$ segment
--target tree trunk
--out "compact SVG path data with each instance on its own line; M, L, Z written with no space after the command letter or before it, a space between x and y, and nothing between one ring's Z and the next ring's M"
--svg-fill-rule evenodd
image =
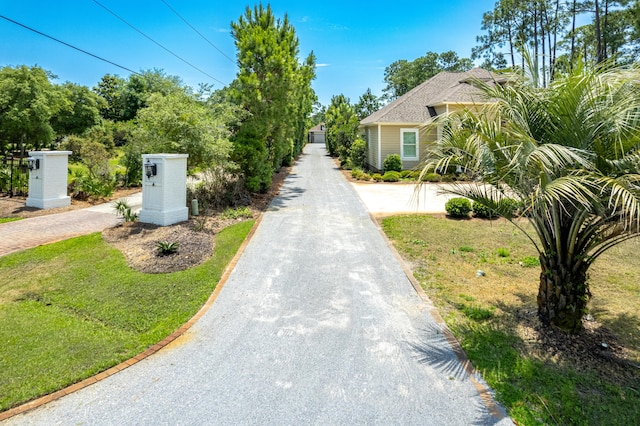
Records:
M576 17L576 0L573 0L572 11L572 20L571 39L570 58L570 62L569 66L571 71L573 70L573 66L575 59L575 39ZM586 61L586 56L585 59Z
M595 0L595 25L597 45L596 44L597 58L597 63L600 63L604 61L604 56L602 50L602 37L601 33L600 14L599 5L598 0Z
M540 285L537 298L539 319L545 324L550 325L569 332L578 332L582 327L582 319L590 294L586 280L586 274L589 264L585 263L578 271L572 271L570 267L561 263L555 258L542 255L540 258L542 270L540 277Z
M545 36L545 28L544 17L545 9L541 4L540 14L539 12L540 22L541 39L542 59L542 87L547 87L546 74L546 61L547 57L546 53Z
M508 27L508 38L510 53L511 62L512 66L510 67L515 68L514 44L513 39L512 31L511 22L509 22Z

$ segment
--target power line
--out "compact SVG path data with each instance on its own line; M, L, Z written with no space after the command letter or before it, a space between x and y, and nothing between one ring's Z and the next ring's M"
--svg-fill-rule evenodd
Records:
M207 76L214 81L218 82L224 86L226 84L212 76L179 56L155 40L138 29L118 15L96 0L92 1L124 23L137 32L172 55L203 74Z
M183 17L164 0L161 0L167 7L187 25L202 38L232 63L235 64L236 62L216 46L202 34Z
M35 29L4 16L0 14L0 18L4 19L19 26L64 45L100 60L130 72L134 74L141 75L141 74L137 72L116 63L108 60L89 52L65 42L41 32Z

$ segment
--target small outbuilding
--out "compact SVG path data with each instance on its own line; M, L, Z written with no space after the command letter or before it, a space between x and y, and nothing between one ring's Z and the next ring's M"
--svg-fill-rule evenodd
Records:
M325 123L321 123L310 129L309 134L309 143L326 143L326 136Z

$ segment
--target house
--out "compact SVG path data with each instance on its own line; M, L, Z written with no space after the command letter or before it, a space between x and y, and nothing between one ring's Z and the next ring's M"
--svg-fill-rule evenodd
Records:
M321 123L310 129L309 134L309 143L324 143L326 142L325 135L326 134L325 127L325 123Z
M485 102L479 90L469 83L473 80L498 81L496 76L480 67L466 72L441 72L364 119L360 123L359 129L367 143L367 163L370 168L379 171L383 169L384 159L391 154L399 154L402 160L404 169L412 169L419 165L423 159L421 153L428 142L437 141L437 130L425 131L424 126L433 120L436 116L457 110L477 106Z

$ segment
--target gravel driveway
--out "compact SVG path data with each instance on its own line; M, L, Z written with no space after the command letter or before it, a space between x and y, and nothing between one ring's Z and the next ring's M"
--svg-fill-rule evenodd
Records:
M457 425L512 424L508 419L492 417L431 315L430 308L417 294L359 198L325 153L324 145L310 143L269 209L214 304L192 328L163 350L117 374L38 409L9 419L6 424L83 424L92 425L173 424L373 425Z

